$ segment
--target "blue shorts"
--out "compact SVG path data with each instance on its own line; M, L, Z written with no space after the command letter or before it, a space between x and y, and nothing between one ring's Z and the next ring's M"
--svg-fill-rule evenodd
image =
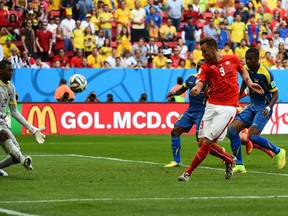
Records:
M202 118L204 114L204 111L198 112L193 112L191 113L187 111L185 111L178 119L175 124L176 125L185 129L186 132L189 132L193 126L195 123L196 125L196 131L198 132Z
M266 107L266 105L259 105L249 104L236 116L236 120L239 120L246 126L244 127L248 128L251 126L258 129L261 133L265 126L268 122L272 114L272 108L270 112L269 111L269 115L267 118L263 116L262 112Z

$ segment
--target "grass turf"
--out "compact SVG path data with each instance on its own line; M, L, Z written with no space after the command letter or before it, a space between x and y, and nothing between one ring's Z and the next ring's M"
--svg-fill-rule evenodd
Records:
M182 135L182 159L183 167L173 168L162 167L172 159L169 135L138 135L64 136L56 135L47 137L45 145L37 145L31 136L17 137L25 155L32 155L34 169L30 174L20 165L12 166L5 169L10 177L1 177L0 215L7 210L11 210L32 215L190 215L287 215L288 187L288 180L287 167L281 170L277 168L276 156L272 159L261 151L254 149L251 155L246 155L243 151L247 174L236 174L229 180L224 180L224 166L219 159L209 156L193 174L188 182L178 182L177 178L190 162L197 148L194 135ZM288 135L268 135L267 138L280 147L286 148ZM230 153L229 140L225 139L221 144ZM5 157L3 152L1 158Z

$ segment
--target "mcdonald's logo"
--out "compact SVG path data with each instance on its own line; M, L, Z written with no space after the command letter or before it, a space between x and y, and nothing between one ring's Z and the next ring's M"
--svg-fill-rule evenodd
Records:
M28 116L27 120L29 123L38 127L42 127L46 126L46 122L48 119L50 128L50 133L57 133L57 124L55 114L53 110L50 106L44 106L42 110L37 106L32 106L28 114ZM36 119L37 124L34 124L34 120Z

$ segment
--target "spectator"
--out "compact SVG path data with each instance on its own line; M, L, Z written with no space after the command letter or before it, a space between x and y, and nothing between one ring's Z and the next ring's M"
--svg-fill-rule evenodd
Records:
M279 50L278 54L281 53L283 54L283 58L286 59L288 59L288 54L285 47L285 43L284 42L280 42L278 46L278 50Z
M269 51L266 51L265 54L265 58L262 59L261 62L262 65L269 69L271 66L275 65L275 62Z
M126 8L126 4L125 1L121 1L120 4L120 8L118 8L115 12L114 17L117 24L117 34L120 34L121 30L122 32L123 27L126 27L127 30L130 31L129 29L131 16L130 10Z
M218 31L219 32L218 39L218 48L222 50L225 47L223 46L229 42L229 34L227 29L224 23L225 22L220 22L220 25Z
M281 20L280 16L280 12L277 10L275 10L273 14L272 20L271 23L271 28L270 28L272 32L273 32L278 29L279 26L282 20Z
M195 48L192 53L193 53L195 60L194 62L197 64L199 60L201 60L203 58L202 53L200 46L200 43L197 42Z
M274 31L273 35L274 47L278 48L280 43L284 43L284 40L280 37L279 36L279 31L275 30L277 31Z
M56 29L55 43L53 48L54 52L54 55L57 55L60 49L63 49L64 51L65 47L65 38L62 27L59 25Z
M265 10L263 6L260 6L258 9L257 13L256 14L256 20L260 19L259 18L263 20L263 22L271 22L272 18L272 15L269 13L265 12Z
M276 57L278 53L279 52L278 47L274 47L274 40L270 38L269 41L269 47L265 49L265 51L269 51L270 53L272 58L275 59L276 59Z
M209 11L212 13L214 13L215 10L217 10L221 12L222 12L222 8L224 8L224 4L223 1L211 0L210 0L208 4L209 6Z
M231 25L229 29L231 42L232 42L232 49L235 50L237 46L238 48L240 45L241 40L244 39L245 29L245 23L241 21L241 17L240 14L235 13L234 16L235 22Z
M109 8L107 4L105 4L104 7L103 14L102 12L99 16L100 22L100 26L103 31L104 35L104 37L108 37L111 41L112 39L112 23L114 19L113 16L113 14L109 12Z
M140 4L139 0L136 0L135 3L135 10L134 8L131 12L131 22L132 26L131 35L131 41L134 42L138 41L140 37L142 37L145 33L145 24L146 14L144 9L142 8L140 8Z
M0 26L5 26L7 25L8 15L9 17L9 12L5 9L4 8L4 2L2 1L0 1Z
M246 23L248 22L249 18L249 14L247 10L244 10L245 6L243 2L239 2L238 7L234 13L234 18L236 14L239 14L241 18L241 22Z
M219 10L215 10L213 14L214 24L216 28L219 27L221 20L221 18L219 14Z
M22 60L20 56L19 57L18 49L16 47L12 47L14 48L11 48L11 55L6 59L12 63L12 67L15 68L21 68L23 64L22 65Z
M184 59L180 59L178 67L178 69L186 69L186 61ZM189 68L190 68L190 67L189 66Z
M66 56L64 48L61 48L56 56L54 56L52 62L52 66L55 67L56 60L57 61L61 62L60 63L60 67L63 68L69 68L69 59L67 55Z
M79 8L79 18L80 20L84 20L85 19L85 15L86 15L86 19L87 19L87 15L85 14L89 14L94 5L93 1L91 0L79 0L77 3L77 4ZM95 32L95 30L96 29L91 27L92 31L94 30ZM83 28L85 28L88 26L83 26ZM91 20L91 15L90 18ZM83 25L83 22L82 23ZM94 32L93 33L94 35Z
M287 22L283 21L280 23L279 30L278 28L280 39L281 37L284 41L285 40L288 33L288 29L286 25L286 23Z
M167 20L167 24L163 24L160 28L160 36L162 40L174 41L176 40L176 36L177 32L175 27L173 26L172 25L172 19L168 18Z
M44 21L43 20L47 21L48 17L48 15L46 11L45 7L42 3L40 4L39 5L39 10L37 12L37 17L39 17L40 21ZM45 2L44 0L43 2Z
M164 49L160 48L158 50L158 55L153 59L152 64L152 68L161 68L165 67L167 60L168 59L164 56L163 51L163 50Z
M177 80L177 84L170 89L170 92L174 92L181 88L183 83L183 79L182 77L178 77ZM175 100L175 102L185 102L185 100L187 96L186 90L183 94L176 96L174 96Z
M14 10L21 11L25 10L26 4L27 4L26 0L24 1L15 0L14 2L13 0L13 4L11 9Z
M92 34L92 31L90 26L88 26L85 28L84 35L85 35L84 38L84 46L85 56L87 56L91 54L93 48L96 47L96 43L95 36L96 35Z
M100 18L97 11L96 7L92 7L90 13L91 11L91 21L94 25L95 31L95 35L99 35L98 34L100 27Z
M148 25L147 23L147 27L145 29L145 37L146 41L149 41L149 37L150 39L151 37L155 38L156 41L158 41L160 37L160 33L159 29L157 25L155 25L155 23L153 19L150 19Z
M201 17L201 13L200 13L201 11L196 12L196 11L193 10L193 5L191 4L188 5L188 10L184 11L183 16L183 21L185 22L189 22L189 19L192 18L193 24L197 25L198 21Z
M156 5L155 6L153 0L148 0L148 4L144 7L145 12L147 16L151 14L151 9L150 11L151 7L154 7L156 13L162 14L162 10Z
M172 60L171 59L167 59L166 64L166 66L162 68L169 69L173 69L172 64Z
M150 38L148 43L146 44L147 52L148 65L150 65L152 62L155 56L157 56L158 52L158 47L155 43L155 38Z
M91 29L92 34L94 35L95 33L95 27L94 23L91 22L92 15L90 14L86 14L86 20L83 20L81 23L80 29L87 29L85 28L89 26ZM75 23L77 24L77 22ZM77 25L75 26L77 27Z
M217 41L218 33L217 35L217 30L214 23L214 21L211 17L211 19L209 19L209 24L205 25L203 29L204 38L205 37L212 37L216 39Z
M107 97L106 102L113 102L114 100L113 99L113 95L111 94L107 94Z
M148 25L149 21L152 19L157 27L159 28L160 27L162 23L162 19L160 15L156 13L155 8L152 6L150 6L150 15L149 13L146 17L146 25Z
M103 68L111 68L111 64L110 66L109 62L105 61L103 63Z
M224 47L221 51L221 54L224 55L232 55L233 53L232 49L230 49L230 47L228 43L227 43L223 45L225 46Z
M23 49L27 52L29 56L34 56L34 52L35 54L36 52L35 36L34 32L32 28L32 22L34 22L30 19L28 19L26 24L28 25L22 29L21 34L21 40L23 47Z
M142 55L142 53L141 49L137 49L139 50L136 50L134 54L134 58L136 62L140 61L141 63L141 67L145 68L148 67L148 61L146 57Z
M114 68L124 68L124 65L120 57L116 57L115 60L115 64Z
M82 49L78 49L76 52L76 56L72 57L70 63L70 67L73 68L80 68L82 67L83 51Z
M124 68L135 68L137 66L137 62L131 54L132 53L128 50L125 50L123 51L122 60Z
M147 54L147 47L145 45L145 39L142 37L141 36L138 40L138 43L135 43L132 47L132 54L134 55L136 50L140 49L141 50L141 54L144 58Z
M110 57L109 55L105 60L107 62L108 62L112 69L113 68L116 66L117 49L116 48L112 48L112 52Z
M32 65L35 64L35 61L33 57L29 57L27 52L24 50L22 53L22 68L31 68Z
M78 50L80 49L84 49L84 42L85 38L84 29L81 29L81 22L82 21L78 20L76 22L76 28L73 29L71 33L71 41L73 46L73 50L75 53L78 48Z
M176 47L179 49L180 53L181 54L179 54L181 58L186 59L187 59L187 55L188 49L187 47L184 43L182 38L178 38L177 43L178 43Z
M48 25L47 26L47 31L48 29L51 33L52 31L52 41L54 45L56 41L56 33L58 25L55 23L55 18L52 16L50 16Z
M18 19L15 14L10 14L9 18L8 19L7 25L6 27L8 31L12 36L13 34L13 38L18 39L16 40L20 40L20 21L19 23Z
M72 14L74 20L78 20L79 18L79 8L77 4L78 1L64 0L62 0L60 6L59 6L61 10L60 9L61 14L65 16L66 14L66 17L71 15L71 20L72 18ZM64 29L63 26L62 28ZM64 31L65 33L65 30Z
M96 93L97 92L94 91L90 92L90 93L87 97L85 101L85 102L94 103L99 103L100 102L97 97L96 94Z
M193 0L193 5L192 3L193 9L193 11L199 14L203 17L204 20L205 18L202 13L206 11L208 11L208 1L204 0Z
M100 29L98 33L98 36L95 37L95 43L97 48L100 49L101 49L101 48L103 45L106 37L105 37L103 29Z
M9 58L7 57L11 56L12 52L11 54L12 48L15 48L17 51L17 53L20 53L19 50L15 44L11 42L13 40L9 37L7 37L6 42L2 47L3 53L5 58ZM2 62L3 57L4 56L0 54L0 59ZM1 54L1 50L0 52Z
M6 40L8 37L13 38L13 37L8 31L6 28L7 27L1 27L0 30L0 44L3 45L5 44Z
M165 7L167 12L168 17L171 18L172 24L174 26L175 26L177 33L180 29L180 23L183 11L184 11L184 5L182 1L183 0L167 0Z
M249 1L247 4L247 5L248 6L243 9L248 11L249 16L252 15L256 15L257 12L256 11L253 1Z
M282 19L283 20L286 16L286 11L282 6L282 1L281 0L277 0L277 4L275 9L273 9L272 13L274 14L277 9L280 13L280 19Z
M96 47L95 46L92 50L92 52L87 58L87 63L91 65L94 68L101 68L103 65L103 59L101 55L100 56Z
M83 57L82 60L82 64L81 68L93 68L92 65L88 64L87 58Z
M187 46L189 52L192 52L194 50L195 44L195 35L197 30L198 32L199 28L198 29L197 25L193 24L193 19L190 15L190 17L188 17L188 23L187 23L183 26L181 36L184 42Z
M74 49L73 48L71 41L71 34L72 30L76 28L76 23L74 19L72 19L72 12L68 11L70 12L66 13L66 18L61 21L60 25L63 30L64 36L65 51L69 51Z
M282 66L286 71L288 68L288 60L287 59L283 59L282 62Z
M173 68L178 68L179 66L179 62L182 58L180 56L180 51L178 47L175 47L173 50L173 54L171 55L172 65Z
M52 43L53 37L52 32L50 32L47 28L48 23L45 20L42 24L42 29L37 31L36 36L36 40L35 42L39 50L38 55L42 57L40 58L44 61L49 61L49 55L51 54L52 48Z
M260 60L264 58L265 56L265 50L263 49L260 41L257 41L256 45L256 49L258 49L259 53L259 58Z
M60 17L55 17L55 23L58 27L59 26L61 25L61 21Z
M125 26L124 25L118 36L117 37L117 51L119 56L122 55L124 50L128 50L130 52L132 51L132 47L130 43L131 38L127 27Z
M281 59L277 59L276 61L276 65L271 66L270 69L273 70L284 70L284 67L282 67L282 63Z
M35 63L30 67L33 68L50 68L50 67L47 63L43 62L42 61L40 56L38 56L37 58L36 56Z
M221 19L220 21L225 23L225 21L226 19L228 23L226 24L231 25L232 25L233 21L234 23L233 17L229 15L229 13L228 9L224 8L221 14Z
M36 15L33 10L34 9L27 11L26 16L26 18L23 24L23 27L27 26L27 22L30 20L32 20L32 24L31 26L34 31L34 33L38 30L40 26L39 27L39 23L37 19L36 20Z
M162 46L161 47L163 50L164 56L168 59L170 59L170 57L172 53L172 49L169 45L168 41L167 40L163 40L162 42Z
M64 101L62 100L65 99L71 102L75 99L75 95L73 91L67 86L67 81L65 79L61 79L60 82L59 87L56 88L54 98L59 102ZM67 93L68 93L68 97L67 98ZM66 93L65 97L64 95ZM62 97L64 96L64 98Z
M245 58L246 51L250 48L247 46L247 43L245 39L242 39L240 45L240 47L238 47L235 49L235 53L240 59Z
M185 62L185 68L192 68L192 64L193 65L193 69L195 64L196 67L195 60L193 53L189 53L188 57Z
M105 38L105 39L104 43L99 52L103 59L105 59L109 56L111 56L112 50L111 44L109 43L111 43L109 38Z
M259 33L261 32L261 28L259 24L257 22L256 24L255 16L253 13L249 18L249 22L246 26L245 34L248 46L252 46L255 47L257 42L259 38Z
M261 37L260 36L259 40L261 43L261 45L262 49L267 50L265 49L269 48L269 40L267 38L267 33L266 32L262 32Z
M55 61L53 64L53 68L63 68L61 66L61 62L59 61Z

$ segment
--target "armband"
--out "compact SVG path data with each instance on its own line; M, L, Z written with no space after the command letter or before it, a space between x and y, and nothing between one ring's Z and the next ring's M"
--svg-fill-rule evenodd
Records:
M269 110L268 111L269 113L271 109L268 105L265 109Z

